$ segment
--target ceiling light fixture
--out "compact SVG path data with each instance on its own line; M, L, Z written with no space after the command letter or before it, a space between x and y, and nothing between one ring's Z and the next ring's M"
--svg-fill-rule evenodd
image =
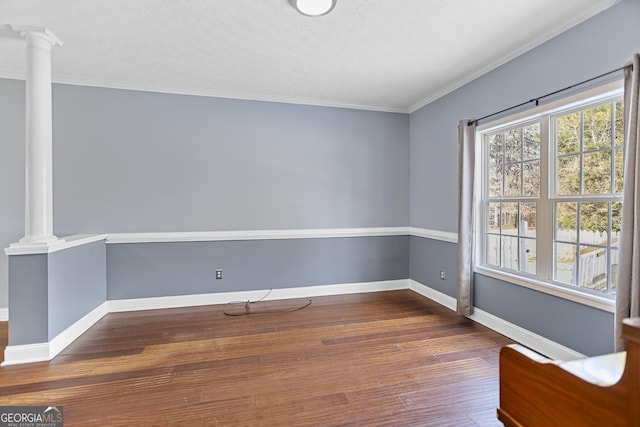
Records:
M334 8L338 0L289 0L295 9L300 13L306 16L314 17L321 16L327 14L334 9Z

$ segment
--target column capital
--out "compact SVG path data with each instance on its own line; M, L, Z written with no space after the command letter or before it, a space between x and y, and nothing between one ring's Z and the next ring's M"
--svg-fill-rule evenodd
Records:
M63 43L52 31L45 27L26 26L10 24L0 25L0 37L4 37L27 40L34 37L38 37L47 41L48 41L51 47L56 46L62 46Z

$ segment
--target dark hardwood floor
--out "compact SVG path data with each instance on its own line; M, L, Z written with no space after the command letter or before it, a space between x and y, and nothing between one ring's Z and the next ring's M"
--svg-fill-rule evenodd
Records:
M222 306L214 306L108 314L51 362L0 367L0 405L63 405L65 426L221 425L236 426L377 426L501 426L494 415L498 402L498 351L510 340L447 309L409 290L397 291L313 298L313 304L299 311L283 313L263 313L267 311L295 308L308 300L263 302L249 306L254 315L234 317L224 315ZM0 346L6 345L6 329L0 329Z
M4 361L4 350L8 343L8 322L4 321L5 322L0 322L0 363Z

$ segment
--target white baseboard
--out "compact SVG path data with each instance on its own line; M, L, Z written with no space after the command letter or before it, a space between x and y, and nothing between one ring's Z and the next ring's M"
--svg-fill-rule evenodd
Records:
M5 360L2 362L1 366L6 366L11 365L28 363L46 361L50 360L49 353L49 343L45 342L46 343L40 343L21 345L8 346L5 348L4 355Z
M222 304L234 301L245 301L250 300L254 301L263 297L269 290L246 291L174 296L113 300L107 301L108 312L121 312L145 310L188 307L195 306ZM359 293L405 289L409 288L409 279L387 281L355 283L278 289L273 289L265 300L276 300Z
M528 347L543 355L555 360L572 360L586 357L586 356L569 348L500 318L480 309L474 308L473 314L467 317Z
M108 313L221 304L233 301L254 301L263 297L267 290L207 294L114 300L105 302L59 334L49 342L24 345L8 346L5 350L5 360L1 366L50 360ZM276 300L396 290L409 289L454 311L457 307L455 298L413 280L404 279L398 280L314 286L294 288L274 289L265 300ZM469 318L530 348L553 359L569 360L584 357L584 355L477 308Z
M257 291L249 291L175 296L106 301L59 334L49 342L24 345L16 345L5 347L5 359L2 366L44 361L48 361L53 358L105 315L110 312L121 312L220 304L235 301L257 300L265 295L266 289ZM320 296L361 293L405 289L409 287L408 279L398 280L315 286L294 288L274 289L265 300L273 300Z
M6 346L2 366L51 360L99 320L107 313L107 304L103 303L60 333L49 342L33 344Z
M419 294L434 301L443 306L453 311L456 311L456 299L452 297L413 280L409 280L410 284L409 289L410 289Z
M0 309L0 321L8 321L8 307L3 307L1 308Z
M49 342L49 358L51 359L57 355L76 339L85 332L98 321L107 314L107 303L105 302L80 319L59 334Z
M485 326L522 344L552 359L565 360L571 360L585 357L584 355L571 349L532 332L482 310L474 308L473 314L467 317L472 320ZM410 279L410 289L452 310L456 311L456 299L431 288L416 281Z

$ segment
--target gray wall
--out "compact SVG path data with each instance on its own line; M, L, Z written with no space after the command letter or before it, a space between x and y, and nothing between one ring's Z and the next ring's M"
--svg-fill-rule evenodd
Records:
M53 88L54 173L54 232L60 236L79 233L277 229L406 226L409 218L409 115L402 114L118 90L55 84ZM24 81L0 79L0 247L4 248L24 235ZM7 307L7 258L3 252L0 256L0 307Z
M451 232L457 231L457 190L457 126L459 120L480 117L620 67L630 61L633 54L640 51L640 2L636 0L625 0L600 14L412 114L410 118L410 148L411 192L410 222L412 226ZM613 351L613 315L520 287L476 275L475 302L478 307L532 331L589 355ZM443 283L433 279L436 273L430 270L440 265L438 247L449 248L449 243L412 244L411 253L412 276L419 273L415 266L422 263L429 266L419 275L429 282L422 282L452 296L456 295L455 281Z
M10 327L8 345L20 345L47 342L48 338L48 260L46 255L23 255L9 257L9 282L16 284L10 292L9 303L11 307L19 307L9 311L9 323Z
M56 252L48 255L48 337L50 341L61 332L106 301L107 286L106 259L106 245L104 241L99 241L93 243Z
M411 114L410 119L410 169L411 177L410 202L410 222L412 226L451 232L457 232L457 173L458 169L457 128L459 120L481 117L620 67L629 62L633 54L640 51L640 0L624 0L618 4L536 48Z
M56 85L54 89L55 193L55 228L58 233L229 230L404 226L408 224L409 160L408 115L344 109L94 88Z
M512 285L499 280L476 274L474 280L474 305L478 308L515 324L524 325L529 330L586 355L596 355L614 352L613 314L529 289Z
M474 306L507 321L523 327L531 331L586 355L595 355L613 352L614 343L613 324L613 314L533 290L481 275L474 274ZM422 284L452 297L456 297L458 245L453 243L418 237L410 237L410 278ZM440 280L439 271L443 269L446 273L445 280Z
M457 285L457 276L458 244L419 237L411 236L410 241L410 278L438 291L451 296L455 296L455 292ZM445 271L445 280L440 279L440 271ZM454 290L453 295L450 290Z
M56 234L117 232L276 229L341 227L412 226L451 232L457 230L457 124L459 119L479 117L623 65L640 47L640 1L624 0L618 5L408 116L399 114L58 85L54 85L54 229ZM311 242L279 242L282 258L263 247L266 242L253 242L242 249L256 256L226 258L219 244L159 245L119 245L107 248L108 274L115 296L147 296L208 289L212 267L202 264L213 258L232 266L225 287L263 289L262 284L248 285L260 278L260 267L268 269L267 281L276 286L286 282L311 285L314 279L294 269L283 275L284 255L292 253L289 243L306 245ZM479 278L475 301L484 309L571 347L577 342L575 325L564 325L546 311L574 313L587 328L596 323L605 330L596 330L605 342L610 314L575 309L574 304L513 286ZM0 78L0 246L6 246L23 235L24 142L24 83ZM319 247L299 261L321 276L314 281L367 278L378 267L376 280L402 276L403 261L389 256L385 244L375 257L367 251L368 245L356 247L341 270L322 270L323 265L342 265ZM410 247L410 277L454 297L455 281L451 269L455 245L413 237L404 243ZM32 281L42 267L41 258L17 257L13 273ZM6 256L0 256L0 308L7 302ZM173 262L175 275L158 276L158 260ZM576 349L589 354L607 347L599 343ZM17 265L31 259L38 267L32 271ZM438 274L445 264L448 278L440 282ZM139 290L133 287L133 278L146 281ZM341 238L321 243L341 247ZM127 264L128 257L137 257L139 264ZM116 260L126 273L111 268ZM92 305L94 294L86 299L85 309ZM275 256L273 269L263 263ZM55 330L70 322L62 318ZM508 301L511 311L499 311ZM381 266L373 267L373 259L382 260ZM386 239L375 238L374 248ZM163 278L157 286L149 281Z
M9 345L19 345L48 342L64 330L106 301L106 246L104 241L87 244L46 255L21 255L9 257L10 308L9 319Z
M24 235L24 192L25 172L24 144L25 126L24 120L25 100L25 85L23 81L6 80L0 79L0 308L8 307L8 258L1 249L18 240Z
M204 242L128 244L108 244L107 249L108 281L108 300L120 299L197 294L220 292L287 288L319 285L405 279L409 277L409 236L386 236L381 237L328 238L310 239ZM215 280L215 271L218 267L223 269L223 279Z

